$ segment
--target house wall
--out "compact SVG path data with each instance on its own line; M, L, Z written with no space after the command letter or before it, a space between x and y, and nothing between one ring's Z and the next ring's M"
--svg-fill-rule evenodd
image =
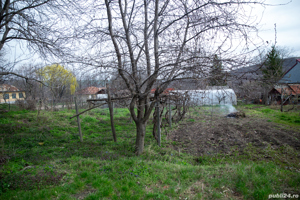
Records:
M1 105L3 103L15 103L16 100L25 100L25 92L13 91L15 92L4 92L0 93L0 101ZM8 94L9 98L8 99L4 99L5 95L6 97ZM23 94L23 97L20 98L20 93ZM14 95L15 93L15 97L13 97Z
M77 95L77 99L80 101L87 101L85 100L89 99L89 95Z

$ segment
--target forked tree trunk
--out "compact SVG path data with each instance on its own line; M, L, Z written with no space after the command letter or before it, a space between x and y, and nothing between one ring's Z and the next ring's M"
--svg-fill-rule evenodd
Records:
M136 127L136 154L138 155L142 154L142 153L144 149L144 143L146 128L146 122L140 121L135 121Z
M149 120L149 117L154 107L155 103L153 101L149 106L148 103L147 97L143 97L145 98L136 99L138 98L133 98L130 104L130 109L131 115L135 123L136 127L136 143L135 147L136 153L138 156L142 154L144 149L144 140L145 138L147 121ZM137 109L135 111L135 105Z

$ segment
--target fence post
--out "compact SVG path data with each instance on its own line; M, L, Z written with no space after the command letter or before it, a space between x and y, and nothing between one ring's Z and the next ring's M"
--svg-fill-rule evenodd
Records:
M170 95L168 101L169 99L169 126L171 129L172 125L172 118L171 120L172 114L171 106Z
M75 105L75 107L77 118L78 127L79 131L80 141L83 142L82 134L81 129L80 118L78 114L78 109L76 99L76 97L74 97Z
M282 113L283 111L283 87L281 85L281 104L280 109Z
M158 136L157 134L158 138L158 145L161 146L161 139L160 124L160 115L159 106L159 102L157 99L157 129L158 127L157 132Z

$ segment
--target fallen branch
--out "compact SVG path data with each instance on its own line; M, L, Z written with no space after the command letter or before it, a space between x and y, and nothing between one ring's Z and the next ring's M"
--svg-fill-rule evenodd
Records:
M77 114L69 118L70 119L71 119L84 113L88 111L101 106L107 104L105 103L101 104L100 104L88 109Z
M293 103L293 107L289 109L286 111L283 112L288 112L294 109L294 105Z

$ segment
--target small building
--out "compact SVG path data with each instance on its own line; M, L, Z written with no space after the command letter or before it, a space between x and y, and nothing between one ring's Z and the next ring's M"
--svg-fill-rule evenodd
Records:
M86 101L88 99L94 99L107 98L107 94L106 89L105 87L98 87L90 86L92 87L88 87L81 90L79 90L74 94L77 96L83 101Z
M270 92L269 93L269 100L272 102L276 101L279 105L281 102L281 97L283 97L284 104L285 103L290 102L295 103L299 103L300 101L300 59L296 59L296 63L288 70L278 82L278 84L274 86Z
M291 103L299 103L300 101L300 85L291 85L287 84L289 85L276 85L269 93L269 97L271 102L272 102L276 101L278 105L279 104L281 103L281 96L283 99L285 105L291 101Z
M22 91L15 87L16 86L6 84L2 84L1 86L0 84L0 103L15 103L16 100L24 100L25 98L25 91Z

